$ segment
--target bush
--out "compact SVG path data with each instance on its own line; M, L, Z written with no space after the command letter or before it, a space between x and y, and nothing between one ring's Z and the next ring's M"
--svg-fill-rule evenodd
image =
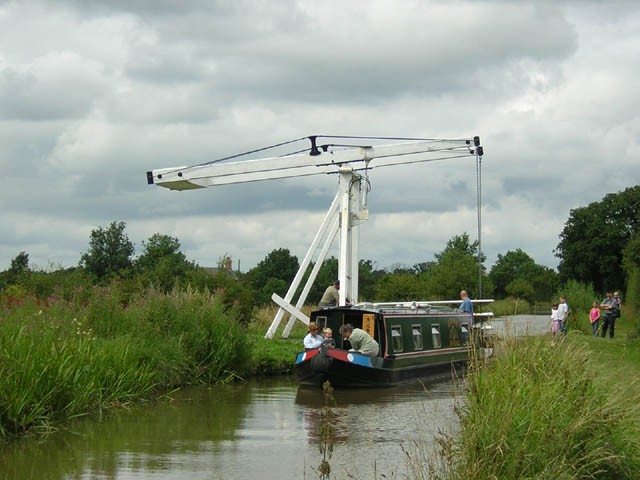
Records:
M418 276L411 274L385 274L377 284L375 290L375 297L377 301L387 302L396 301L404 301L419 300L425 296L425 286Z

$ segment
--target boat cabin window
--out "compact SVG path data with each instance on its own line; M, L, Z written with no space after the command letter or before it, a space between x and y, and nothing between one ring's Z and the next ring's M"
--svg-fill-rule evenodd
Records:
M440 331L440 325L438 324L432 324L431 326L432 336L433 348L441 348Z
M412 332L413 338L414 350L423 350L423 346L421 325L412 325Z
M315 319L315 321L318 325L319 329L319 333L322 333L323 329L327 326L327 316L317 316Z
M391 329L393 348L394 353L402 352L403 350L402 335L401 326L392 326Z
M463 346L464 346L468 345L469 341L469 327L467 323L462 323L461 326L461 341Z

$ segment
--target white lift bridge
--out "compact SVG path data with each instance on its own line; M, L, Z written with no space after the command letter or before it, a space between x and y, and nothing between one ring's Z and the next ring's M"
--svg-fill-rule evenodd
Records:
M470 157L475 158L478 166L483 153L479 137L447 139L334 136L315 135L197 165L163 168L147 172L148 183L175 190L192 190L231 184L316 175L336 175L338 179L337 192L284 298L274 293L271 298L280 307L265 337L273 337L286 312L291 316L282 334L284 338L288 337L296 318L308 325L310 319L300 311L329 249L338 235L339 241L339 253L338 276L341 283L339 305L346 305L348 299L358 300L359 234L359 225L368 220L367 195L369 188L368 171L372 169L440 160ZM245 160L238 160L245 156L301 141L308 141L307 148L288 155ZM294 301L294 295L319 248L314 266L298 298ZM372 145L381 141L393 141L393 143Z

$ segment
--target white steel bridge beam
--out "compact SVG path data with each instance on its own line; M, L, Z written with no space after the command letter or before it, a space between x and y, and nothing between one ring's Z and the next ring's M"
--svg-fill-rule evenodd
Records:
M336 212L338 205L339 196L337 193L333 201L322 222L291 284L283 300L287 303L291 302L297 288L300 283L309 264L321 240L324 236ZM284 315L285 311L281 306L277 312L271 325L264 337L272 339Z

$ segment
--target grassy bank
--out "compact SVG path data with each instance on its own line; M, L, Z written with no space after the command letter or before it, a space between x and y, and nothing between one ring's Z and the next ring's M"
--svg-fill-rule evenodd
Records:
M219 295L195 292L176 292L166 295L151 290L132 298L125 306L106 288L93 288L88 291L80 289L67 299L54 295L44 302L28 296L18 300L6 297L0 300L0 441L27 431L46 431L63 422L103 407L118 406L139 399L149 399L163 392L188 384L223 382L254 374L287 373L296 351L301 349L301 341L267 341L262 338L265 330L259 322L247 331L234 319L234 313Z
M479 359L473 363L467 380L469 389L460 412L461 428L457 434L440 438L440 450L436 457L415 462L419 466L417 476L421 478L480 479L521 479L528 478L571 479L585 478L604 479L640 479L640 388L637 372L640 365L640 345L637 341L598 339L577 333L553 342L549 337L507 343L487 365Z
M293 373L293 363L296 353L304 349L302 341L307 332L307 327L297 320L287 340L280 338L286 324L284 319L275 334L273 339L265 339L264 336L272 322L278 308L271 305L256 310L247 331L250 350L249 375L280 375ZM302 309L308 316L312 308L308 306Z

